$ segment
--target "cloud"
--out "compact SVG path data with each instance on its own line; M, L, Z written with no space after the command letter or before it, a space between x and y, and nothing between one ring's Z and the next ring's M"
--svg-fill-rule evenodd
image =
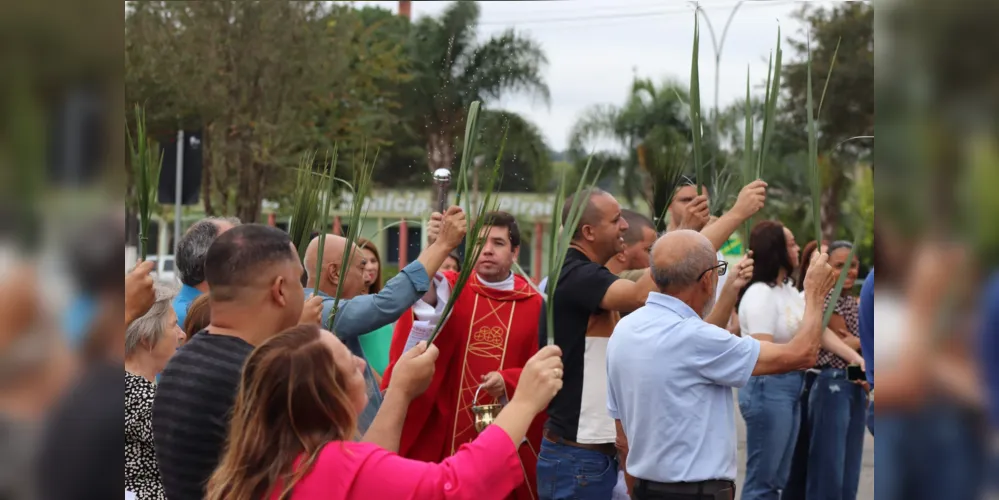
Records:
M571 126L587 108L596 104L619 104L624 102L635 74L658 82L669 77L685 84L689 79L693 29L693 12L686 2L650 2L642 0L600 1L585 0L569 2L481 2L480 38L485 39L496 33L512 28L529 35L542 45L550 62L544 74L551 90L551 107L527 96L511 94L492 106L521 113L538 125L553 149L560 150L566 147ZM745 2L733 19L723 48L718 89L720 108L744 98L746 66L750 65L753 81L762 83L766 79L768 54L775 48L778 21L785 37L797 34L802 25L792 17L800 2ZM707 108L714 105L715 58L709 30L702 20L700 67L702 105ZM701 2L719 37L735 1L731 1ZM450 2L421 2L412 3L413 16L438 15ZM398 2L355 2L359 4L376 4L394 11ZM786 49L785 63L794 56Z

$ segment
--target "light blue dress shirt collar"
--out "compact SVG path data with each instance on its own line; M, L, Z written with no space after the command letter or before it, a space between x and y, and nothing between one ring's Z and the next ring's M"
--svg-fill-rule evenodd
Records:
M700 316L689 306L675 297L657 292L650 292L645 305L652 305L665 308L673 312L678 315L683 319L694 318L700 318Z

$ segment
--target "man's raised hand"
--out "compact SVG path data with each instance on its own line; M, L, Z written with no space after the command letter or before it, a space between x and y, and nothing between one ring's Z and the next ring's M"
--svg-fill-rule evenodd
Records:
M443 217L443 221L440 233L438 237L443 244L450 250L455 249L462 241L467 231L467 222L465 212L458 206L450 206Z
M743 288L751 281L754 269L753 251L750 251L734 266L732 278L730 280L732 284L737 290L741 290Z
M134 269L125 276L125 321L126 325L146 314L155 302L156 298L154 283L151 273L155 266L155 261L144 261L137 264Z
M440 234L442 228L444 216L439 212L432 212L427 228L427 238L428 244L432 245L437 239Z
M804 289L808 298L812 300L824 301L827 294L835 285L838 278L838 274L835 270L828 262L829 256L827 252L827 248L824 244L819 253L813 258L807 271L804 283Z
M687 229L699 231L705 227L710 219L710 211L708 199L706 195L702 194L697 196L689 203L684 208L682 218L679 225L679 229Z
M433 378L435 367L435 363L439 354L438 348L432 344L428 345L427 342L420 342L403 354L397 362L393 371L392 377L389 383L388 390L394 390L405 396L407 400L411 401L423 393L428 387Z
M521 402L535 414L544 410L552 399L562 387L563 367L560 348L556 346L546 346L535 354L525 365L521 373L513 400Z
M323 297L319 295L315 295L306 300L300 318L299 325L312 324L322 325Z
M755 180L744 187L740 192L732 211L742 219L744 220L751 217L761 210L765 203L767 183L761 180Z

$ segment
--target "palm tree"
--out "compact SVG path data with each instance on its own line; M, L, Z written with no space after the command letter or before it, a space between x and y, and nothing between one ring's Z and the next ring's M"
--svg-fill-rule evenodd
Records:
M687 105L687 89L677 82L667 81L658 87L648 79L636 78L624 106L600 105L588 109L573 127L570 142L570 153L576 159L587 155L586 147L597 139L611 139L624 149L624 154L617 154L620 165L618 173L621 193L630 203L637 196L642 196L650 205L652 217L657 217L662 213L675 186L677 176L670 173L685 171L688 161L690 134L689 111Z
M477 43L477 27L481 10L476 2L455 2L438 18L422 18L412 26L408 46L414 79L406 89L406 107L411 113L412 128L425 140L430 172L440 168L450 168L456 155L455 144L463 134L465 115L470 102L477 100L487 103L511 92L529 92L549 103L549 90L541 75L547 60L540 46L529 38L508 30L481 43Z

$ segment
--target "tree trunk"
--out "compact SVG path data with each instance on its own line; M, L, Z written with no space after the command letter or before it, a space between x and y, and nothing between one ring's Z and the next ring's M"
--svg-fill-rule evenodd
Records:
M211 217L216 215L212 201L211 194L212 170L214 156L211 147L214 143L211 139L214 128L214 123L209 123L205 128L202 137L202 144L203 158L201 187L204 210L206 216Z
M257 159L252 147L253 141L253 132L244 126L236 136L239 147L235 151L235 164L240 166L237 175L237 189L235 195L235 215L244 223L256 223L259 217L262 200L263 172L265 165Z
M262 171L264 166L258 163L253 163L242 171L239 177L238 192L236 199L236 216L244 223L256 223L259 218L262 202Z
M454 157L454 153L453 146L444 133L434 133L430 135L427 145L428 164L431 174L439 168L445 168L451 170Z

